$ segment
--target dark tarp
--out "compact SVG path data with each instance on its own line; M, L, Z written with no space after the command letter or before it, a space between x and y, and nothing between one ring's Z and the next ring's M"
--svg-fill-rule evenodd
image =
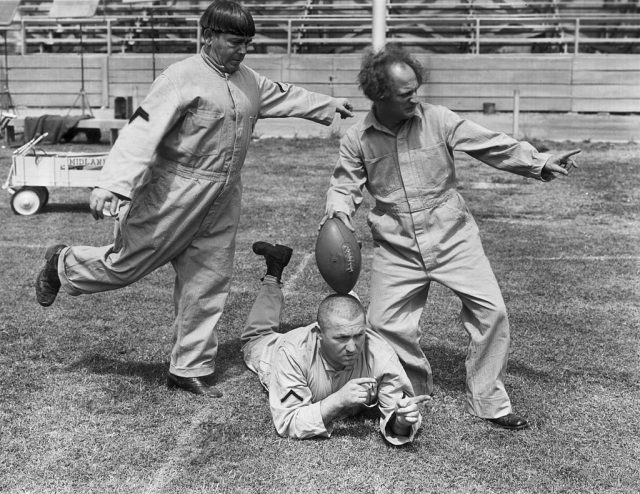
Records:
M24 142L28 142L34 137L41 135L47 131L48 135L41 143L49 143L54 144L73 139L77 132L75 127L79 121L90 117L82 115L69 115L65 116L57 115L42 115L38 117L25 117L24 122L24 132L23 136Z

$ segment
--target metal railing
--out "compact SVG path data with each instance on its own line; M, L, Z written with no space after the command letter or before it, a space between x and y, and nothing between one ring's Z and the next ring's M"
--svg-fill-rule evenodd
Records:
M607 15L597 14L585 14L578 16L556 15L501 15L485 16L465 15L417 16L391 15L387 16L387 40L400 42L417 49L464 53L488 53L500 47L511 46L528 46L535 52L585 53L614 51L640 53L640 14ZM30 17L2 29L7 36L9 52L24 55L32 53L56 51L65 52L77 51L81 42L85 52L113 53L120 52L190 53L200 50L198 19L194 17L160 16L142 18L133 16L116 18L58 19ZM276 49L288 54L314 51L330 53L339 48L341 52L356 51L371 43L370 16L349 17L333 16L328 17L311 15L303 18L289 17L255 16L257 34L254 40L254 50L259 53Z
M517 15L550 13L576 15L596 11L612 14L623 13L640 13L640 6L637 0L539 0L515 2L505 2L501 0L432 0L428 2L417 0L387 0L387 9L390 14L404 13L410 15L419 15L424 14L437 15L445 13L466 15L482 13L488 15L504 13ZM285 15L290 17L312 15L350 15L371 11L371 0L336 1L324 0L244 0L243 4L255 15ZM211 0L156 0L152 8L156 13L174 14L195 17L200 15L209 4ZM148 12L152 9L148 3L125 3L121 0L101 0L98 6L97 15L103 17L117 17ZM22 0L19 9L22 17L43 16L50 10L51 3L38 0Z

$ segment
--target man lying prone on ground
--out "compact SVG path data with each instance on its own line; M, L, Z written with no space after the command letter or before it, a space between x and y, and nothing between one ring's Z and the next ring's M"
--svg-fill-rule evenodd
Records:
M293 250L285 246L258 242L253 245L254 252L265 257L267 265L267 273L247 320L241 339L245 364L256 374L269 393L269 401L275 427L279 435L302 439L317 436L330 437L335 421L368 408L378 408L380 415L380 431L388 442L395 445L411 442L421 424L420 403L429 400L429 396L414 397L410 382L393 350L380 336L366 327L363 307L357 299L350 295L330 295L321 302L318 312L318 322L283 334L277 333L284 301L281 285L282 270L289 262Z

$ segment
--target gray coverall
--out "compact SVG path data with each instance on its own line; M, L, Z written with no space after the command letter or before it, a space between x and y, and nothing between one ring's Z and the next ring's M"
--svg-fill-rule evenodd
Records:
M58 269L63 289L71 295L94 293L118 288L131 284L170 260L176 272L174 298L176 316L174 325L175 343L171 355L170 372L178 376L195 377L213 374L217 347L216 324L220 317L228 294L235 250L235 241L241 206L242 183L240 174L257 118L296 116L328 125L332 123L336 107L333 98L281 83L275 83L243 65L231 75L221 72L203 52L172 65L155 80L149 93L120 135L109 155L97 185L132 200L120 210L114 244L101 247L76 246L64 249L60 255Z
M366 341L361 355L351 369L335 370L320 353L319 328L314 324L292 330L284 334L277 333L284 301L282 290L274 277L266 276L246 322L241 338L245 363L249 369L256 373L264 387L268 390L271 413L276 430L282 436L303 439L317 436L330 437L333 429L332 424L324 424L320 409L320 401L339 390L350 380L362 377L374 377L377 383L377 401L369 405L358 406L346 412L345 416L356 414L366 408L377 407L380 413L379 428L384 438L391 444L400 445L413 441L422 421L422 416L412 427L408 436L399 436L393 432L390 422L395 414L395 405L402 398L413 395L410 382L394 351L382 337L370 329L366 329Z
M497 282L481 244L478 228L462 198L457 191L453 151L462 151L496 168L541 180L553 178L541 175L543 167L550 155L539 153L529 144L486 129L457 115L444 107L419 103L414 115L394 134L379 123L371 110L362 122L351 127L341 141L339 158L327 196L326 212L330 216L338 210L352 216L362 201L362 189L365 185L377 203L367 216L374 243L369 306L367 319L371 327L385 337L397 352L417 395L431 393L433 388L431 368L420 346L419 320L426 302L430 281L436 281L453 290L462 302L461 319L470 339L466 362L468 412L483 418L495 418L511 413L511 404L502 381L508 357L510 338L506 308Z

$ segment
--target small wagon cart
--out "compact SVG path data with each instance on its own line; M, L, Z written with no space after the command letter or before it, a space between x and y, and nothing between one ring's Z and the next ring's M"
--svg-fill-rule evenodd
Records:
M7 189L11 196L11 207L14 213L21 215L32 215L37 213L47 204L49 195L48 187L86 187L90 188L96 185L100 171L107 157L106 153L75 153L68 152L54 153L46 152L35 147L47 134L46 133L33 139L16 150L12 156L12 163L7 180L2 188Z

